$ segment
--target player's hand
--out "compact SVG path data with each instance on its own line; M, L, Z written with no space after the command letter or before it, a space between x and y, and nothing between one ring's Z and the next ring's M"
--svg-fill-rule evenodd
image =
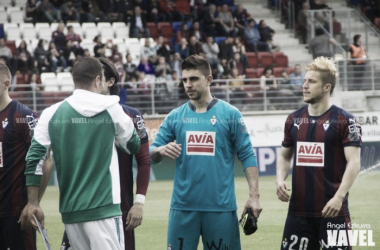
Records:
M247 201L244 208L242 215L242 216L246 214L247 209L251 209L253 213L255 218L257 219L259 217L262 210L263 209L261 203L259 199L259 196L255 197L250 197Z
M164 146L160 149L160 153L163 157L164 156L168 157L174 160L179 157L179 156L181 153L182 147L181 149L181 144L176 144L175 142L171 142Z
M131 208L127 216L126 221L126 231L131 230L141 225L143 217L143 204L139 203L135 203Z
M330 199L323 209L322 212L322 216L325 218L334 218L338 216L340 210L342 205L343 199L335 196L331 199Z
M41 208L37 203L37 205L31 204L28 203L25 207L22 212L19 220L18 223L21 223L21 230L25 230L27 228L31 225L36 229L38 228L33 216L34 215L40 223L43 229L44 227L44 214Z
M286 202L290 201L290 196L288 192L290 191L290 189L287 185L285 181L278 181L276 182L277 188L277 193L278 199L279 199L284 202Z

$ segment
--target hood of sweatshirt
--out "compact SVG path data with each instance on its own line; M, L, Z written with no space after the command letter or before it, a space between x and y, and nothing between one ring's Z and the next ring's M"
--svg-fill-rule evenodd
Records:
M77 112L86 117L92 117L106 110L119 102L119 97L114 95L110 96L99 94L85 90L80 89L76 89L70 97L66 98L66 100Z

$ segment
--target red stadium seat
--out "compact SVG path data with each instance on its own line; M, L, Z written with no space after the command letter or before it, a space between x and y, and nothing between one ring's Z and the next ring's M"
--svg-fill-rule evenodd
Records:
M333 22L333 35L337 35L341 34L341 23L335 20Z
M260 66L262 67L266 67L268 66L272 67L274 63L274 60L272 54L268 52L260 52L259 51L258 56L260 62Z
M286 55L282 54L278 54L274 59L276 68L277 67L281 67L286 68L288 67L288 57Z
M246 71L246 78L250 78L255 79L253 78L258 78L257 71L256 73L255 69L251 68L247 68Z
M287 68L286 68L288 75L289 75L294 72L294 68L293 67L289 67Z
M15 54L16 50L15 41L11 40L7 40L6 42L6 46L11 50L13 55Z
M158 23L158 30L159 30L161 35L166 38L172 38L174 35L172 25L168 22L162 22Z
M247 52L246 54L249 66L252 68L257 68L259 66L259 62L258 58L254 52Z
M281 77L281 74L284 68L282 67L276 67L272 70L275 71L273 73L275 77Z
M376 27L380 30L380 17L378 17L374 19L374 23Z
M260 78L263 74L264 68L259 68L256 70L258 78Z
M150 37L153 37L151 38L156 39L158 36L158 29L156 23L152 22L148 22L147 25L148 30L149 28L150 33Z

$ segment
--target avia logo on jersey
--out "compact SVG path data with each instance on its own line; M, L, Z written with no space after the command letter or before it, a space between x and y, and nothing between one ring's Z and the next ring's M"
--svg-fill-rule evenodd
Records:
M324 143L318 142L297 142L297 153L296 166L300 166L324 167Z
M8 119L7 118L3 121L2 122L3 129L5 129L8 124Z
M189 155L196 155L215 156L216 133L214 132L196 131L187 131L186 134L186 154Z

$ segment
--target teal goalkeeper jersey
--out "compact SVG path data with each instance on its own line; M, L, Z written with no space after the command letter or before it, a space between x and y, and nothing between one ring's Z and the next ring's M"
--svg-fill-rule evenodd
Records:
M197 114L193 105L189 102L174 110L165 118L153 143L150 148L150 152L157 147L165 145L176 140L176 143L182 145L181 155L176 160L176 166L172 199L171 204L171 209L194 211L211 211L220 212L233 211L237 209L235 193L234 176L234 161L236 155L242 163L244 170L249 167L257 167L257 162L253 150L249 135L244 124L243 118L238 109L223 101L214 98L210 103L206 112Z

